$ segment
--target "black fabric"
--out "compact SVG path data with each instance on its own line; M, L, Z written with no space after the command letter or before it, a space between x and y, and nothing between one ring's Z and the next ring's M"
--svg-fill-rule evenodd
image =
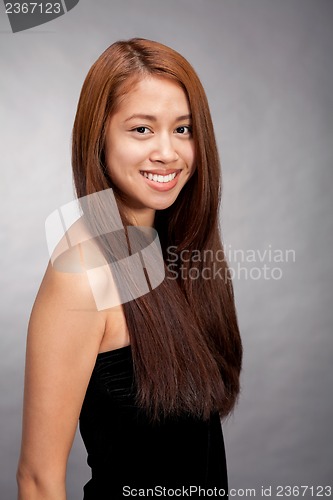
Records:
M191 493L190 498L204 496L202 490L199 496L199 488L212 490L216 488L214 497L227 498L228 485L224 443L219 414L213 414L209 421L204 422L188 415L176 418L168 418L158 424L150 424L143 411L135 405L135 393L131 347L127 346L122 348L99 354L88 387L80 415L80 431L88 453L88 463L92 470L92 478L84 487L84 500L117 500L131 496L127 493L134 488L138 496L143 496L142 492L148 488L153 489L144 496L155 497L186 496ZM185 488L180 496L180 488Z

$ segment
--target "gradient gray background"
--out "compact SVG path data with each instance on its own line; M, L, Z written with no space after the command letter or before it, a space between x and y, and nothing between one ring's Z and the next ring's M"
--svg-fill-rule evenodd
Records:
M15 474L20 442L26 328L32 305L48 261L44 224L46 217L59 206L73 199L70 159L70 134L80 90L88 69L103 50L117 39L139 36L158 40L180 51L195 67L206 89L214 121L223 170L223 200L221 216L225 244L237 249L295 249L296 261L281 264L282 280L237 278L234 282L236 299L245 353L240 402L224 428L231 488L256 488L259 497L261 485L331 485L333 476L332 393L333 310L332 303L332 152L333 112L332 37L333 3L329 0L143 0L82 0L71 12L48 24L26 32L12 35L2 2L0 6L1 94L1 330L0 406L1 444L0 497L7 500L16 496ZM82 499L82 486L89 476L83 444L77 434L69 460L68 473L68 500ZM263 266L260 262L245 266Z

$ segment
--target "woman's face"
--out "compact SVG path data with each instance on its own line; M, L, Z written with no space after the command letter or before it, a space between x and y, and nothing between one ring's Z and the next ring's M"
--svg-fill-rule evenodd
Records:
M182 88L174 81L160 77L147 77L138 82L121 102L109 121L106 134L106 161L109 174L115 186L122 194L122 198L136 223L142 225L153 225L155 211L165 209L172 205L194 170L195 153L192 135L190 110L187 98Z

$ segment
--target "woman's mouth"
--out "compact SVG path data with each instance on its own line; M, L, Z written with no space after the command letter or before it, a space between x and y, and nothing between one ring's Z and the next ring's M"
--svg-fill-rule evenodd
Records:
M169 182L175 178L177 174L176 172L171 174L165 175L160 175L156 174L148 173L144 171L139 172L145 177L156 182L162 183L166 183Z
M155 189L159 191L165 191L173 188L177 184L179 176L181 170L174 170L169 173L165 173L150 171L140 171L140 173L145 179L148 185Z

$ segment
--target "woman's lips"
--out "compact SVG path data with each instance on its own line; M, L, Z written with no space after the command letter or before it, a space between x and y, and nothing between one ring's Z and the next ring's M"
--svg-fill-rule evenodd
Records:
M171 170L150 170L140 171L140 173L148 185L154 189L161 192L170 190L178 184L179 177L181 170L177 169Z

